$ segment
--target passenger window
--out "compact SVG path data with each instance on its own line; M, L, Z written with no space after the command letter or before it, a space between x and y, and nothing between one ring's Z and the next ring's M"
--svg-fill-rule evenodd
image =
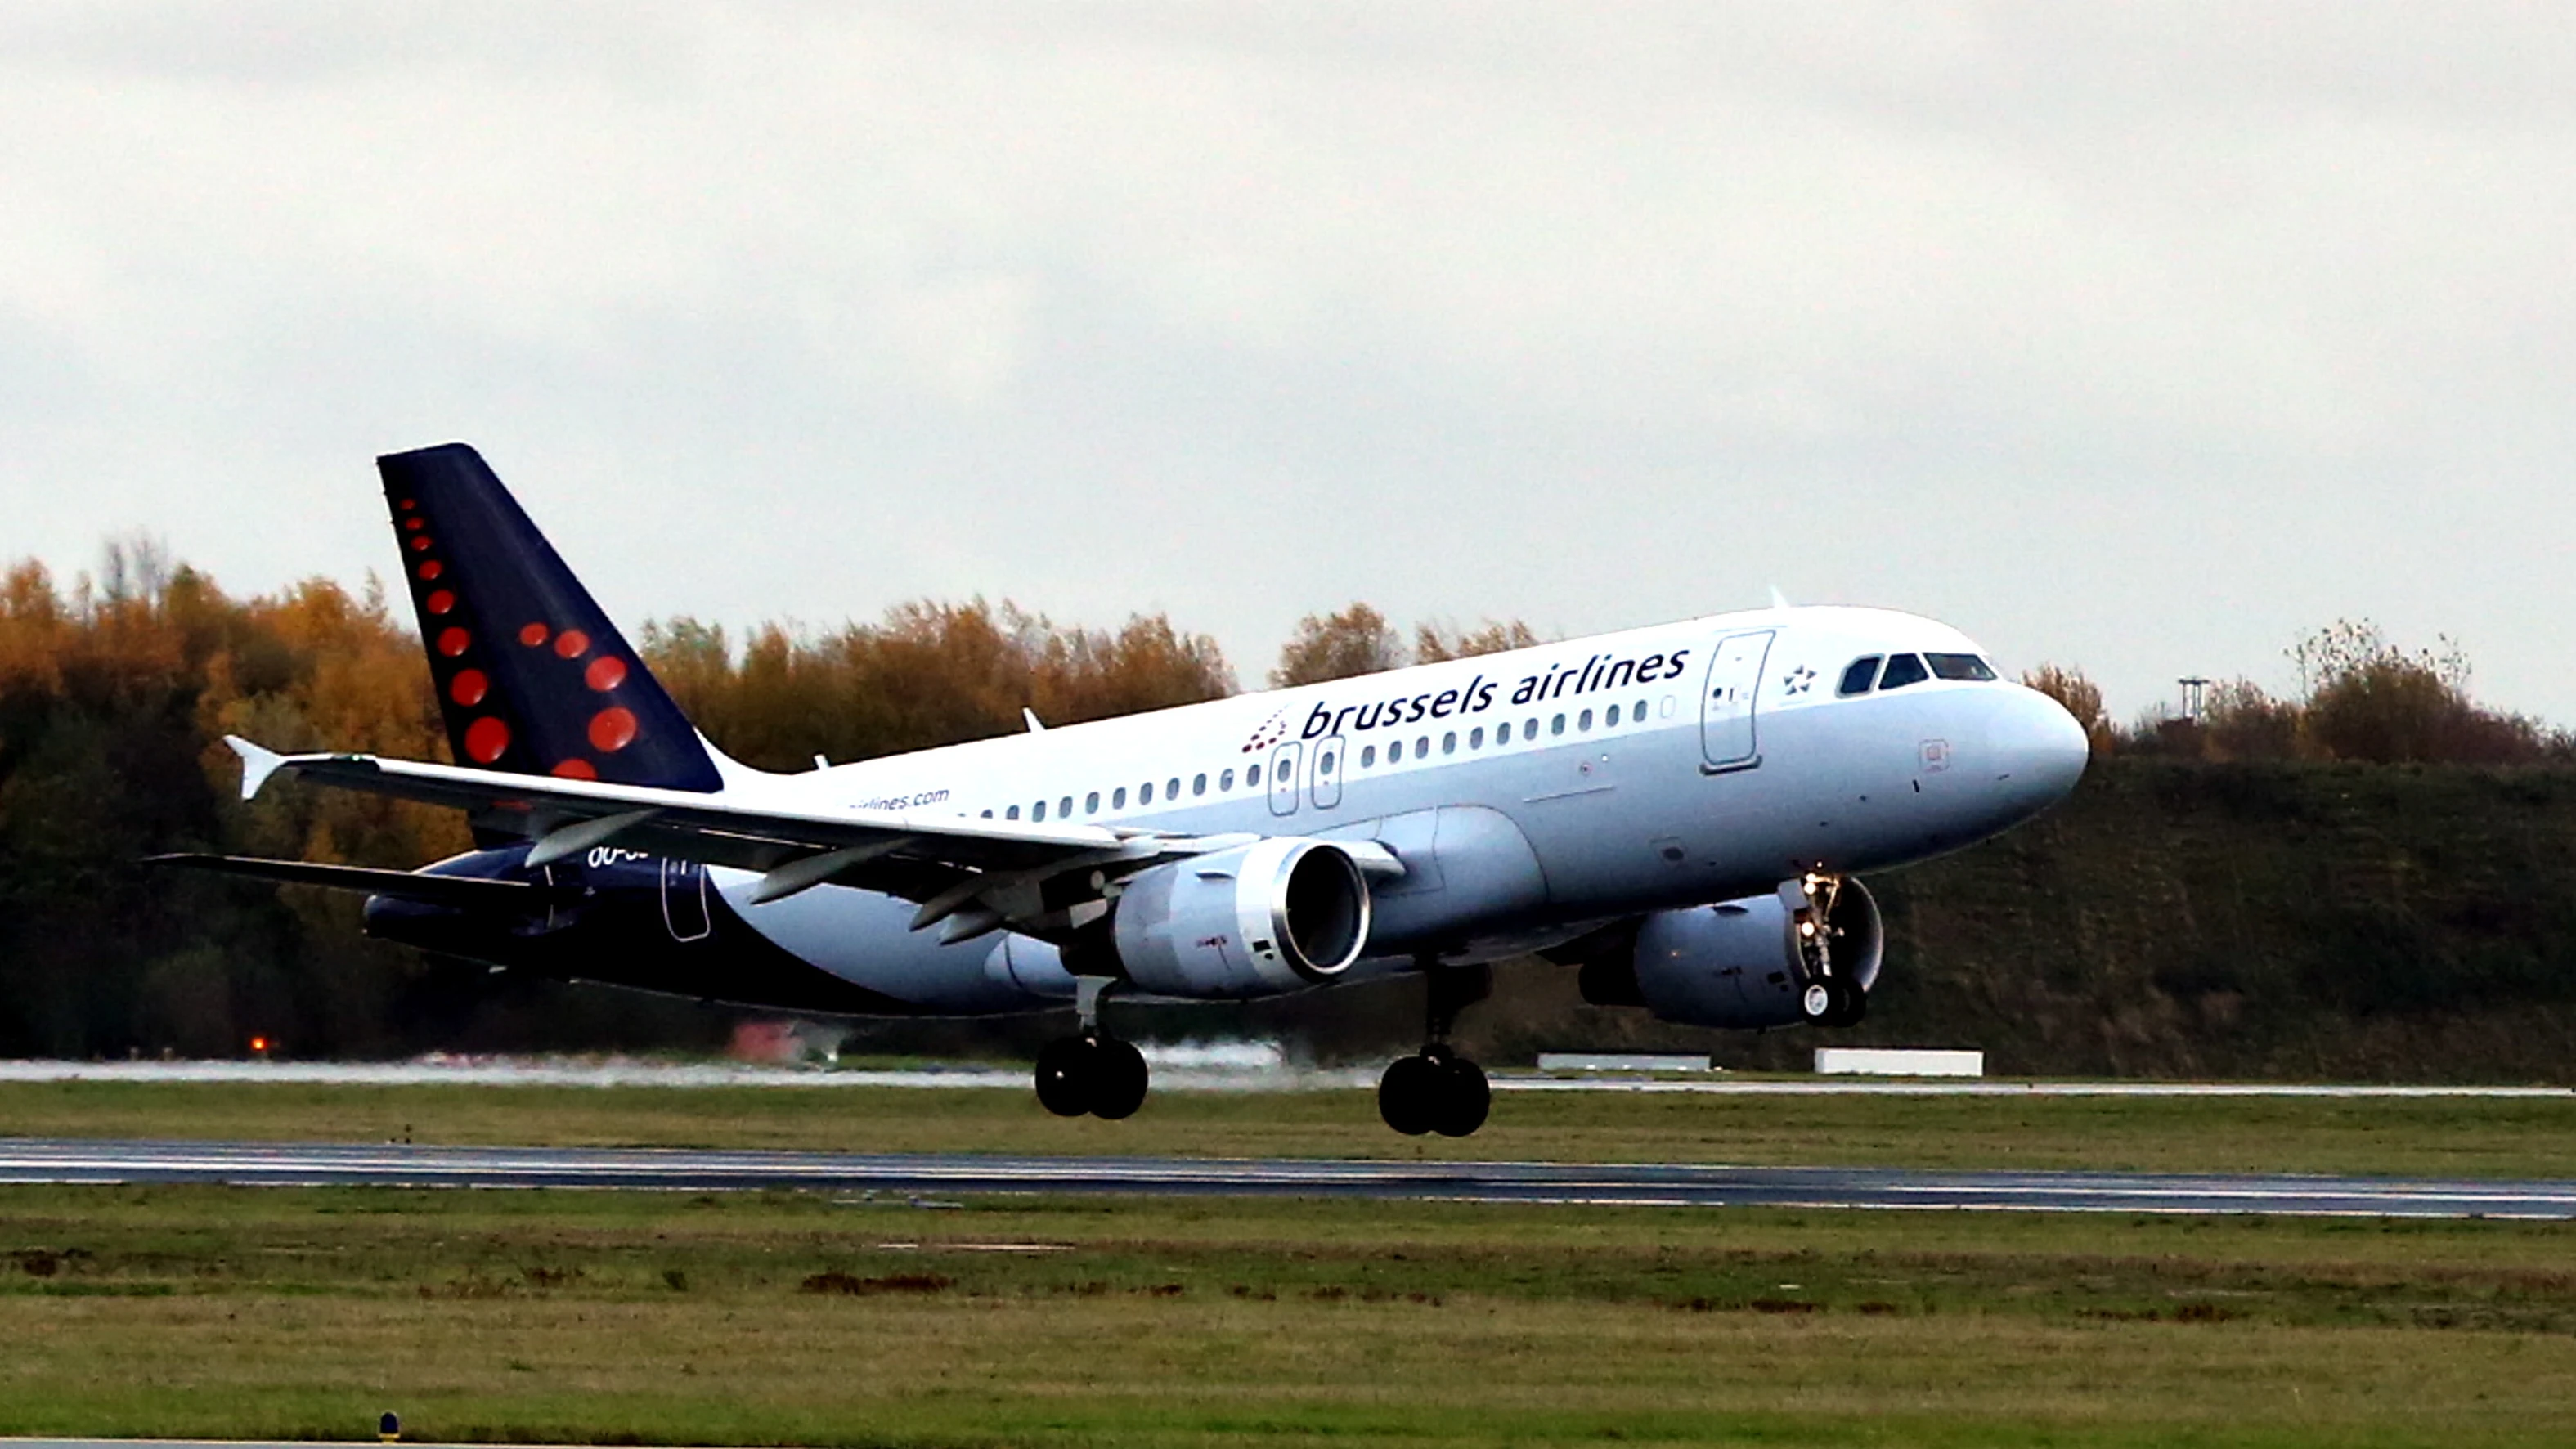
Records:
M1646 701L1641 697L1634 705L1632 709L1632 717L1635 722L1640 724L1644 723L1647 717L1647 708Z
M1523 722L1522 731L1522 736L1525 741L1536 739L1538 734L1538 722L1534 717Z
M1474 750L1483 748L1485 732L1482 726L1471 729L1469 736L1469 749Z
M1231 769L1227 769L1221 772L1219 780L1219 788L1221 792L1233 790L1235 783L1235 772Z
M1151 782L1147 782L1139 788L1138 802L1140 806L1150 805L1155 797L1155 785Z
M1042 800L1034 805L1031 816L1033 822L1043 822L1047 817L1048 804Z
M1125 787L1118 787L1113 793L1111 803L1112 809L1120 809L1126 807L1128 791ZM1150 786L1146 787L1150 791Z
M1553 717L1550 731L1552 735L1560 736L1566 731L1567 718L1564 714L1560 713Z
M1005 818L1012 821L1018 821L1021 817L1021 807L1016 804L1008 807L1005 813Z
M1613 704L1607 708L1604 722L1606 727L1616 727L1621 721L1621 705Z
M1059 801L1058 814L1059 819L1069 819L1073 813L1073 796L1067 795Z
M1208 777L1203 772L1194 776L1192 791L1193 796L1202 796L1206 793L1208 786Z
M1442 741L1442 753L1446 755L1456 753L1458 737L1454 731L1444 733Z
M1498 746L1509 743L1512 737L1512 725L1507 721L1498 725L1495 730L1495 741Z
M1254 765L1247 768L1245 775L1245 781L1247 788L1258 787L1261 781L1262 767L1258 765Z
M1177 800L1181 793L1181 783L1179 777L1171 777L1167 783L1165 793L1167 800Z
M981 817L987 819L993 818L994 814L993 810L988 808L981 811Z
M1594 715L1592 710L1587 708L1582 711L1578 717L1577 728L1582 731L1588 731L1592 728Z
M1997 677L1995 672L1984 660L1972 654L1952 653L1927 653L1924 657L1935 677L1945 680L1964 681L1993 681Z
M1928 672L1920 659L1912 654L1901 654L1889 657L1879 682L1878 688L1885 690L1903 687L1928 678Z
M1878 655L1868 655L1853 661L1842 674L1838 690L1839 695L1847 697L1863 694L1870 690L1882 658Z
M1426 735L1416 739L1413 748L1413 753L1417 759L1425 758L1429 755L1430 737Z
M1390 764L1400 762L1403 757L1404 743L1400 740L1390 742L1387 748L1387 757Z
M1373 744L1364 747L1361 759L1362 768L1372 767L1376 762L1377 748Z

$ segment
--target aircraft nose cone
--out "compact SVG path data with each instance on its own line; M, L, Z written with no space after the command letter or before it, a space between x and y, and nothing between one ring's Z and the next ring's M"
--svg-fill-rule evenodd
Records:
M2090 741L2082 724L2057 701L2038 691L2021 687L1997 722L1992 740L1998 783L2005 787L2022 814L2035 814L2060 801L2074 789L2090 759Z

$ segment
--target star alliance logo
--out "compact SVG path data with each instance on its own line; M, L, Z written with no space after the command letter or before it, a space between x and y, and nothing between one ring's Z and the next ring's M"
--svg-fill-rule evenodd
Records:
M1790 695L1799 695L1808 691L1816 677L1816 672L1808 666L1801 665L1784 677L1784 691Z

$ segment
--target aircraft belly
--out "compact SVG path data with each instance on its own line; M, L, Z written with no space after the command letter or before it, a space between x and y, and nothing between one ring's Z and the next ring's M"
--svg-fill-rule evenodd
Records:
M996 943L987 938L942 945L936 931L912 931L913 904L872 892L826 885L764 905L748 904L758 874L718 867L712 876L727 904L738 917L767 940L832 976L911 1004L923 1013L969 1015L1032 1010L1055 1004L1051 997L1031 993L1006 975L997 977L985 969Z

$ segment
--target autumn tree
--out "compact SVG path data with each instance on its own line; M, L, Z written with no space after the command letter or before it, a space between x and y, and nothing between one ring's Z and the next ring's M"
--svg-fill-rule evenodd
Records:
M1380 672L1413 664L1432 663L1534 646L1541 641L1527 623L1488 621L1465 631L1452 624L1427 622L1416 625L1410 648L1379 610L1358 601L1337 613L1305 616L1280 653L1279 665L1268 674L1271 688L1285 688Z

